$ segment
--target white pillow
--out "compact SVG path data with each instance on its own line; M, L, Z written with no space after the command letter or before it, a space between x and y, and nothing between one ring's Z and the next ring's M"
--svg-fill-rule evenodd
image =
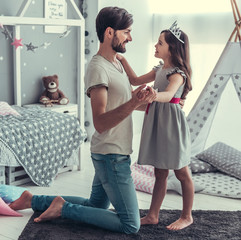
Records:
M4 116L9 115L20 116L20 114L15 110L6 102L0 101L0 115Z

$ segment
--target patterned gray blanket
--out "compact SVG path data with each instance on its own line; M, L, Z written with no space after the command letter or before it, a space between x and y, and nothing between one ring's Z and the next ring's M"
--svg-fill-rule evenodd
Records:
M86 137L86 133L80 127L78 120L73 116L66 114L59 113L51 111L47 111L39 107L35 108L27 108L14 106L13 108L21 115L19 116L10 115L6 116L0 116L0 141L4 143L13 153L20 164L25 170L34 183L40 186L49 186L59 171L64 165L67 159L69 159L74 151L79 148L80 145Z

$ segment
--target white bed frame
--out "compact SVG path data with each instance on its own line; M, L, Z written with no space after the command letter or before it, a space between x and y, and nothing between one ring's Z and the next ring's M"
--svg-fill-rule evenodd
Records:
M84 56L84 48L85 26L85 21L83 17L75 3L74 0L65 0L67 7L69 7L73 13L73 14L76 19L60 19L40 18L36 18L24 17L24 15L32 1L33 0L23 0L22 4L16 16L0 16L0 23L4 25L8 25L13 26L13 32L15 38L20 39L20 35L21 25L31 25L54 26L70 26L77 27L78 29L77 54L77 95L78 113L78 117L80 124L81 129L84 129L84 69L85 65L84 64L85 61ZM21 58L20 56L21 52L19 48L13 51L14 57L14 104L22 107L21 90ZM8 177L13 183L16 176L24 174L21 171L17 172L10 167L8 170ZM81 147L80 145L79 155L79 159L78 170L81 170ZM28 179L24 179L20 182L16 182L16 185L22 184ZM71 170L71 167L68 167L59 172Z
M78 114L78 118L80 122L81 129L84 129L84 73L85 63L84 54L85 48L84 50L85 25L85 21L83 17L75 3L74 0L65 0L68 6L72 11L76 19L60 19L40 18L36 18L24 17L27 10L32 1L33 0L23 0L22 4L16 16L0 16L0 23L4 25L8 25L13 26L14 32L14 37L20 40L20 35L21 25L31 25L54 26L73 26L78 28L77 55L78 60L77 65L78 72L77 73L77 94ZM21 94L21 60L20 56L21 52L19 47L13 51L14 57L14 104L22 107ZM79 159L79 163L78 170L82 169L81 168L81 148L80 146Z

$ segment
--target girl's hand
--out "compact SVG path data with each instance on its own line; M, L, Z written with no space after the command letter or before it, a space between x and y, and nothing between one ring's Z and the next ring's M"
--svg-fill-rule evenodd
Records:
M125 58L120 54L116 54L116 58L120 61L121 61Z
M148 103L152 103L154 100L155 102L155 100L157 96L157 91L153 88L149 86L147 86L145 90L146 97L146 101L147 99Z
M155 91L152 87L148 86L144 88L139 91L138 91L137 95L136 95L139 100L141 101L145 101L145 103L152 103L156 98L157 94L156 89Z

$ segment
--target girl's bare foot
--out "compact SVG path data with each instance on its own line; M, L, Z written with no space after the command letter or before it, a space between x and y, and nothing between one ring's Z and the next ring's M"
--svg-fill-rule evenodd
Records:
M184 218L180 217L180 218L168 226L167 225L167 229L172 230L179 230L183 229L187 227L193 223L193 219L192 217Z
M55 198L54 199L48 209L44 212L38 217L34 219L34 222L39 222L46 221L58 218L62 215L61 214L62 208L65 202L65 200L61 197L59 196Z
M148 216L146 216L142 218L141 219L141 225L153 225L158 224L159 221L158 218L153 217L146 215Z
M10 208L14 210L22 210L27 208L31 208L31 204L32 198L33 195L28 191L24 191L20 197L21 198L19 198L10 204L9 205Z

